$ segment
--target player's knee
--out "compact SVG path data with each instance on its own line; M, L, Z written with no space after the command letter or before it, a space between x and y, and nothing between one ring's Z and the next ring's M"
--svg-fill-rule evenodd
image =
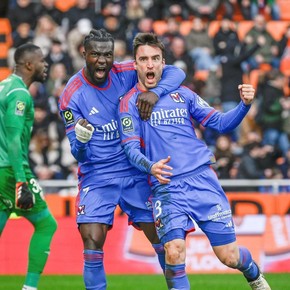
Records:
M185 242L182 240L174 240L165 244L164 246L166 254L166 259L167 263L174 265L175 264L179 264L184 263L185 259Z
M56 232L57 228L57 223L53 216L51 215L50 215L38 221L35 225L35 227L36 231L40 232L45 235L49 235L51 236Z
M231 268L236 268L238 264L239 260L238 258L239 258L235 250L236 249L231 249L222 255L218 257L223 264Z

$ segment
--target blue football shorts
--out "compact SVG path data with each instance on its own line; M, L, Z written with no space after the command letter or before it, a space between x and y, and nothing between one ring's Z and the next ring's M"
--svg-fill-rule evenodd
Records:
M79 185L79 192L76 201L76 207L77 223L98 223L107 224L111 229L114 219L114 212L117 205L128 215L128 223L138 228L138 223L142 222L149 223L154 222L152 210L152 204L151 199L152 195L146 174L140 175L108 179L100 181L98 177L97 181L91 176L88 178L81 178Z
M226 196L220 184L214 171L208 166L204 166L198 173L185 175L171 180L170 184L166 185L157 185L152 188L153 192L153 199L152 197L154 219L159 238L164 243L177 238L185 239L187 233L194 230L196 223L199 227L207 236L212 246L217 246L227 244L236 240L234 225L230 205Z

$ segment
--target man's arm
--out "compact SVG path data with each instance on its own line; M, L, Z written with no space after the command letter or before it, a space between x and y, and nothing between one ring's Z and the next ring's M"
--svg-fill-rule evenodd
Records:
M241 100L238 106L231 110L225 113L219 112L208 106L204 105L207 104L203 101L204 104L200 101L200 97L197 97L195 112L198 117L197 119L203 126L213 128L221 133L225 133L231 131L237 127L241 123L243 119L246 115L249 110L254 99L255 94L255 90L252 85L245 84L239 85L238 89L240 94Z

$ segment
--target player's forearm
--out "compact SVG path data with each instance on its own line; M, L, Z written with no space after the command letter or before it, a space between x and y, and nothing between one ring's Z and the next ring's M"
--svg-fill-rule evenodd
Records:
M171 65L166 65L164 68L161 80L159 81L158 86L153 89L149 90L160 96L166 94L176 89L181 85L184 80L186 76L183 70Z
M213 116L208 124L208 126L216 129L221 133L226 133L235 129L242 121L244 117L245 117L251 106L250 105L246 105L242 102L240 102L238 106L235 108L225 113L217 113Z
M8 157L11 165L13 169L14 175L16 182L24 182L26 181L26 177L24 169L22 164L23 164L22 148L21 143L21 132L18 130L14 128L6 128L7 136L6 134L7 139L8 149Z
M67 135L69 139L71 148L71 152L74 157L77 161L82 163L88 160L88 159L90 155L90 151L89 144L87 143L83 143L77 140L74 135L75 134L71 133Z
M143 155L138 147L138 142L130 142L123 145L123 147L124 149L127 156L127 157L132 165L142 172L149 174L151 173L151 168L154 163L155 162L150 161L144 154Z

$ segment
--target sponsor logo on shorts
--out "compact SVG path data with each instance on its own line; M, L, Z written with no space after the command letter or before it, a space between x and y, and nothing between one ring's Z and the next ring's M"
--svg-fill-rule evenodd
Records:
M85 213L85 205L80 205L79 207L78 205L78 210L77 215L79 216L80 215L84 215Z
M17 101L16 103L15 114L21 116L25 115L24 114L25 108L25 103L22 101Z

